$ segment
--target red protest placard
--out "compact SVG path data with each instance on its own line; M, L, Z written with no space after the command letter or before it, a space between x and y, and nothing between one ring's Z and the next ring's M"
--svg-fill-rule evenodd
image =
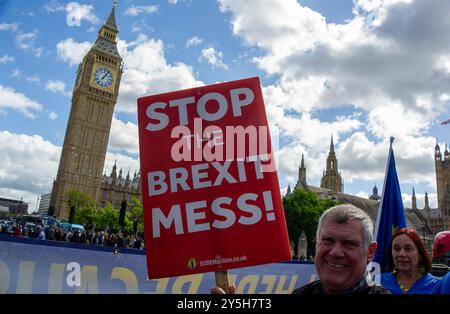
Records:
M291 258L288 238L274 158L272 154L270 137L259 78L251 78L241 80L138 98L138 118L143 207L148 273L150 279L237 268L287 260Z

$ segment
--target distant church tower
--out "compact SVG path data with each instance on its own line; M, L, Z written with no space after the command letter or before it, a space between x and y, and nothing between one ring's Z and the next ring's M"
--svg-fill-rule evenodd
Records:
M435 166L437 186L438 207L442 210L443 227L446 231L450 226L450 154L447 147L444 153L444 157L443 158L438 143L436 143L435 150Z
M413 210L417 210L417 201L415 193L415 190L413 186L412 197L412 208Z
M334 150L333 138L331 135L330 151L327 160L326 171L324 171L321 183L321 188L328 189L337 192L343 192L343 188L342 179L338 170L338 164L336 156Z
M296 185L294 188L294 190L300 188L304 189L308 189L306 179L306 169L304 161L304 155L302 154L301 164L299 170L299 177Z
M117 50L117 36L119 32L115 17L115 2L108 19L99 30L97 40L84 58L77 71L77 75L73 91L72 103L65 136L57 175L53 187L50 206L54 207L56 216L67 219L68 213L64 197L67 190L75 190L87 193L98 202L100 197L100 190L101 182L114 108L117 101L122 72L122 59Z

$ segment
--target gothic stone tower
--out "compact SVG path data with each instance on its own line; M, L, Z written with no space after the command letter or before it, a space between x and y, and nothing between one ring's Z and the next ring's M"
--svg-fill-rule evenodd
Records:
M443 229L447 231L450 226L450 154L446 148L443 159L438 143L436 143L435 150L435 166L437 186L438 207L442 210Z
M343 192L343 187L341 175L338 171L338 164L335 152L334 151L333 137L331 137L330 150L327 160L326 171L324 171L321 183L321 188L328 189L337 192Z
M306 180L306 169L304 161L304 155L302 154L301 164L299 170L299 177L296 185L294 188L294 190L299 188L308 189L308 188Z
M56 216L67 218L68 214L64 198L65 194L68 190L76 190L90 194L98 202L99 202L101 181L114 107L117 101L118 94L122 71L122 60L117 49L117 39L118 29L115 17L115 3L108 18L99 31L97 39L94 44L78 67L77 76L73 91L72 103L56 180L54 181L50 206L54 207Z

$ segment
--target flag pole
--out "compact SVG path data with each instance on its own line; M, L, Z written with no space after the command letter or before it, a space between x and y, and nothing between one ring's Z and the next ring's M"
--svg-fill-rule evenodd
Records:
M392 150L393 143L395 139L392 135L390 138L390 144L388 156L386 166L383 188L381 196L382 196L381 199L378 210L377 215L374 238L376 240L378 235L379 223L380 223L381 215L385 193L386 187L386 182L388 175L389 167L391 158Z

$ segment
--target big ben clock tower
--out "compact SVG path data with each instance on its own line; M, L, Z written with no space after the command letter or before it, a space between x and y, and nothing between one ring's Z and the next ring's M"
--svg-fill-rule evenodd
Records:
M99 31L97 39L78 67L76 80L73 91L72 103L58 170L56 180L54 181L50 205L54 207L55 215L64 218L68 218L68 209L65 200L65 193L69 190L74 190L89 193L98 203L100 191L101 178L105 160L114 107L117 101L118 94L122 72L122 59L117 50L117 36L119 32L115 18L116 0L109 16Z

